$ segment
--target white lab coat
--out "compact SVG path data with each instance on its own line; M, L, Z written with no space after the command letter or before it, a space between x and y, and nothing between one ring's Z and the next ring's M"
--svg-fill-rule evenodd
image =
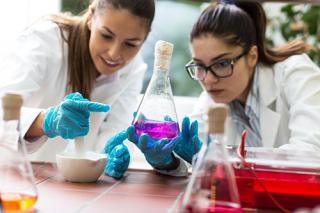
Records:
M292 149L299 150L320 151L320 68L312 62L306 54L289 57L287 60L278 63L273 66L266 66L259 64L259 74L260 108L260 126L263 146L268 147ZM193 118L199 120L200 126L201 139L205 139L206 130L207 126L204 118L209 106L215 104L206 92L203 92L194 108ZM240 135L236 130L235 123L228 117L226 123L226 133L228 145L238 145L240 141Z
M57 105L61 102L66 94L67 78L67 63L68 47L62 38L58 26L52 22L47 20L38 22L26 30L19 36L6 55L0 62L0 94L7 92L15 92L23 95L24 101L24 105L21 116L21 132L23 137L36 117L42 109ZM137 98L142 86L143 77L147 66L143 61L139 53L131 62L112 76L101 76L97 79L95 87L91 94L91 100L104 103L111 105L111 110L107 113L91 113L90 120L90 130L85 139L86 149L101 152L107 139L113 134L123 129L128 127L132 118L132 112L135 110ZM69 143L60 137L49 139L45 135L31 142L27 142L27 149L32 152L36 151L30 159L37 160L54 161L56 153L62 152ZM44 141L48 141L40 148Z

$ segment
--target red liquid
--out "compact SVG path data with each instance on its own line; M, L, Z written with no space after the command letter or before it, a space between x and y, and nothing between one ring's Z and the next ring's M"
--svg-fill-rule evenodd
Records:
M161 121L143 120L137 120L134 125L135 129L135 133L139 136L144 133L147 133L151 138L158 139L166 138L170 139L174 138L178 135L179 131L179 126L177 122L167 121L159 122Z
M292 172L274 171L270 168L256 168L255 171L258 181L251 169L235 169L236 180L239 191L241 203L242 207L257 208L274 208L279 209L268 195L268 193L272 195L274 199L284 207L291 210L303 207L314 207L320 204L320 174L300 174ZM269 193L266 192L265 187Z
M207 208L196 208L190 205L186 207L187 208L183 211L181 212L188 213L194 213L192 212L199 213L241 213L243 212L241 208L239 207L237 208L232 206L232 204L228 205L222 205L218 204L220 205L211 206Z
M216 205L217 206L213 206L209 207L207 212L210 213L242 213L242 212L241 208L235 208L230 206Z

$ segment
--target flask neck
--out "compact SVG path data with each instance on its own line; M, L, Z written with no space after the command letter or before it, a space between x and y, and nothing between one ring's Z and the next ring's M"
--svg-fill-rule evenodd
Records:
M18 150L18 144L20 135L19 132L19 120L3 120L1 126L1 133L0 144L4 146L8 147L16 151Z
M158 67L154 67L153 74L154 75L160 77L168 77L169 75L169 70L165 70L161 69Z
M207 143L208 146L210 143L214 143L218 145L224 145L225 137L226 136L222 133L209 133Z
M154 66L154 70L163 71L163 72L167 72L169 71L171 56L172 55L157 54L155 56Z

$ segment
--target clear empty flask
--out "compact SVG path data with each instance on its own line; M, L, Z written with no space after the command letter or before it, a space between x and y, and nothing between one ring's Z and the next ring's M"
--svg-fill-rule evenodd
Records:
M4 212L18 212L30 209L33 206L37 199L37 192L35 187L33 174L31 166L26 157L25 148L22 143L19 146L19 133L18 129L20 110L22 103L22 99L20 95L11 94L7 94L2 98L3 116L0 132L0 178L0 208Z
M181 212L201 212L209 213L213 212L224 213L233 213L242 212L240 204L239 196L234 173L232 166L228 160L228 156L226 148L224 146L224 125L227 114L227 106L220 104L208 110L208 135L207 144L203 146L199 153L188 185L182 201Z
M177 136L179 132L179 128L175 106L169 77L169 70L173 49L173 44L165 41L158 41L155 46L155 57L153 74L144 96L138 108L137 113L132 123L135 128L135 133L140 136L141 134L146 133L152 138L156 139L165 138L171 139Z

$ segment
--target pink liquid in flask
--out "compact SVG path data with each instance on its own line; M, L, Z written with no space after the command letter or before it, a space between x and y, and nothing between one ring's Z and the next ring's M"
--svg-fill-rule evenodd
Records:
M219 204L221 205L216 205L205 208L201 208L192 206L193 205L189 205L181 212L186 213L241 213L243 212L241 208L239 207L235 207L231 205L227 205Z
M134 124L135 129L135 133L139 136L144 133L147 133L151 138L158 139L166 138L170 139L174 138L178 135L179 131L179 126L177 122L169 121L163 121L143 120L137 120Z

